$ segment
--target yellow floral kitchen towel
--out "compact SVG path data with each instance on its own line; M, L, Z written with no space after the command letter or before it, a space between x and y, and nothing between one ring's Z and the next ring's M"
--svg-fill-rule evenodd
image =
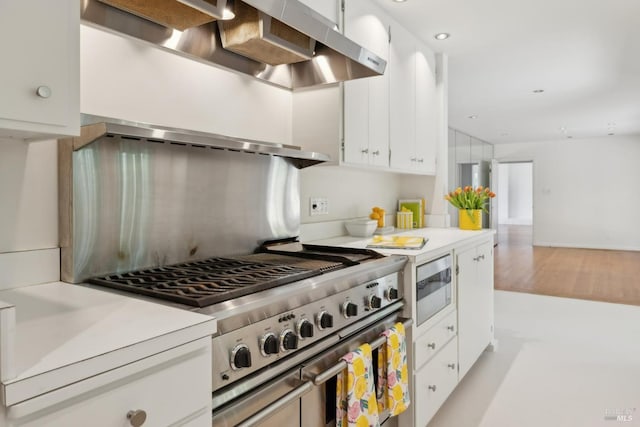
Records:
M347 368L337 375L336 396L336 427L379 427L378 407L376 398L373 367L372 350L370 344L364 344L341 358L347 363Z
M394 326L386 330L382 335L386 336L386 343L382 346L378 352L378 405L379 413L388 408L391 416L397 415L405 411L410 404L409 385L407 358L407 349L404 325L397 322Z

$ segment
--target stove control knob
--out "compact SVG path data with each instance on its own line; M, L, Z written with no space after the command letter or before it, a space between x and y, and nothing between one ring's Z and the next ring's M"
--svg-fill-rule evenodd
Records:
M343 314L345 318L347 318L354 317L358 315L358 307L356 304L346 301L343 305Z
M279 345L277 337L274 333L267 333L261 338L260 342L260 346L261 352L264 356L268 356L271 354L277 354L279 351Z
M388 301L392 301L398 299L398 290L395 288L390 288L385 291L385 296Z
M367 299L366 303L368 311L369 310L376 309L380 309L382 301L380 297L374 295L370 295Z
M295 333L288 329L283 331L280 338L280 347L282 351L292 350L297 349L298 345L298 339Z
M231 353L231 369L236 370L243 368L251 367L251 353L247 345L243 344L239 344L235 346Z
M322 330L333 327L333 316L329 313L325 311L322 311L317 315L316 322L317 325L319 330Z
M307 319L303 319L299 321L297 325L298 335L301 339L313 337L314 333L314 327L312 323Z

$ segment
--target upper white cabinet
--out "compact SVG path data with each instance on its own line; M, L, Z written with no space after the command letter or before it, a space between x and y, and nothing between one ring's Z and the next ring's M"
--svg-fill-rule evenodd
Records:
M391 168L425 174L435 174L436 157L437 153L438 99L436 88L436 63L434 54L427 50L420 41L400 25L394 23L391 27L391 48L389 69L390 81L390 146L391 150L390 163Z
M346 36L386 60L387 66L384 75L348 81L340 84L297 90L293 94L292 142L308 150L324 152L330 155L334 161L342 165L367 167L404 173L436 175L437 142L441 127L444 136L444 124L440 110L445 106L443 99L445 95L436 78L436 56L419 40L370 0L344 0L343 29Z
M298 0L302 3L308 6L312 9L332 22L337 24L339 15L338 12L338 0Z
M76 0L65 0L53 2L49 0L34 0L26 2L18 0L3 0L0 4L0 37L3 41L2 62L0 69L0 92L2 99L0 106L0 137L40 139L54 136L79 134L79 54L80 8Z
M344 163L351 164L389 167L389 73L380 76L344 82ZM345 35L389 62L389 25L383 13L371 4L370 0L350 0L345 2L344 19L344 31Z

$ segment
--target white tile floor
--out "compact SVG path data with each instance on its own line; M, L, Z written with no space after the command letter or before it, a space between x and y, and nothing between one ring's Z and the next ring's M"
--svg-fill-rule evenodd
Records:
M589 427L640 426L640 307L500 291L495 292L495 334L498 341L497 353L485 352L432 420L428 427ZM605 416L626 414L628 421L606 420Z

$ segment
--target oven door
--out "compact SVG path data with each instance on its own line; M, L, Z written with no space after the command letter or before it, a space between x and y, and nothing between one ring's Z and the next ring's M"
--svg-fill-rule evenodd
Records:
M310 390L313 386L300 380L300 369L296 368L281 376L272 380L252 391L236 399L230 404L213 411L212 426L216 427L255 426L268 427L299 426L300 412L300 396ZM257 419L256 414L260 415Z
M301 398L301 426L306 427L332 427L336 425L336 375L347 367L345 362L339 362L341 357L365 343L369 343L373 350L373 369L377 388L378 381L377 376L377 353L386 339L379 337L381 333L399 321L404 322L407 334L412 321L408 319L399 319L397 312L382 319L366 329L347 338L329 350L304 364L302 371L302 379L310 381L315 385L313 389ZM380 415L380 423L386 427L397 426L397 417L389 417L389 413L386 411Z

